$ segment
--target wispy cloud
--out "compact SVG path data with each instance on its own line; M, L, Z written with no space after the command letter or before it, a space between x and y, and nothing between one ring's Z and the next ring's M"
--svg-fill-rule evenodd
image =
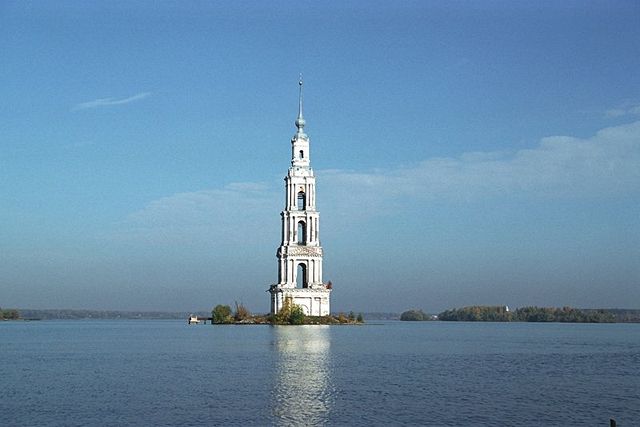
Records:
M116 98L101 98L77 104L71 110L79 110L95 108L108 106L121 105L130 103L138 101L146 98L150 96L152 92L143 92L129 97L120 99Z
M277 212L282 198L274 188L263 183L245 182L243 183L231 183L221 188L179 193L151 201L140 210L129 215L120 226L124 232L121 237L127 240L144 238L153 240L157 243L168 241L194 241L198 240L217 241L235 241L255 240L257 236L245 235L247 229L255 231L256 224L264 222L265 217ZM277 223L277 214L272 219Z
M323 189L341 206L349 206L356 195L360 204L377 208L378 212L392 211L399 206L407 207L407 200L418 210L420 201L434 200L447 201L471 201L498 197L555 198L605 198L621 196L637 196L640 191L640 120L633 123L602 129L590 138L582 139L569 136L552 136L541 139L537 146L511 153L499 152L469 152L456 157L428 159L415 164L389 169L369 171L349 171L341 170L319 171Z
M179 223L183 225L206 225L236 217L251 217L253 213L262 209L267 204L277 203L281 198L272 201L273 190L263 183L245 182L243 183L231 183L220 189L216 189L179 193L152 201L139 211L131 214L127 219L129 223L141 226L165 226ZM237 214L242 211L242 215Z
M605 112L605 118L614 118L628 116L640 116L640 104L628 102L623 104L616 108L610 109Z

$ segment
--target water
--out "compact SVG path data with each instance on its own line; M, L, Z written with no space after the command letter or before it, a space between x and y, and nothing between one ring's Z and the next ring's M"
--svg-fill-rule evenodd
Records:
M187 326L185 322L167 321L43 321L39 322L0 322L0 426L79 425L422 425L445 426L484 425L532 426L543 425L607 425L611 416L622 426L640 426L640 324L564 324L409 322L386 322L361 326Z

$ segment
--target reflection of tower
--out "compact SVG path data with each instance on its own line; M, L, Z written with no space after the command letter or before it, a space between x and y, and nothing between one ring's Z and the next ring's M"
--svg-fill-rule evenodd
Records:
M273 327L275 338L277 377L274 393L275 398L273 411L278 425L323 425L327 423L332 404L332 393L331 378L329 368L329 326L323 325L308 325L299 327L281 326Z
M292 303L301 306L307 315L322 316L330 314L330 290L322 282L322 257L323 253L319 238L319 213L316 209L316 191L315 178L310 165L309 139L304 130L305 123L302 110L302 79L300 79L299 110L295 124L298 130L291 140L292 154L291 166L285 179L285 207L281 214L282 222L281 245L277 250L278 266L278 283L271 286L269 290L271 295L271 313L275 314L282 308L285 300L290 299Z

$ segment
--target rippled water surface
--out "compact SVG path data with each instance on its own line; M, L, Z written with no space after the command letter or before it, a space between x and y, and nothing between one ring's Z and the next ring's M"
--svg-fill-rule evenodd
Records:
M609 418L615 418L620 426L640 426L640 324L507 324L428 322L385 322L360 326L187 326L183 321L45 321L41 322L0 322L0 425L17 426L56 425L411 425L457 426L470 425L534 426L539 425L608 425Z

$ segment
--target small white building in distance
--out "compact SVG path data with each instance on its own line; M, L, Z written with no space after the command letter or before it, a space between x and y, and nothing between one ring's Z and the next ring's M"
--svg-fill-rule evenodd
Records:
M286 300L302 307L306 315L321 316L330 315L330 288L322 282L322 261L323 253L319 236L319 213L316 209L316 182L310 163L310 152L309 139L304 131L305 121L303 117L302 78L299 82L299 109L296 121L297 132L291 139L292 153L291 166L285 179L285 206L281 214L281 244L277 251L278 269L278 283L270 286L269 292L271 297L271 314L279 313Z

